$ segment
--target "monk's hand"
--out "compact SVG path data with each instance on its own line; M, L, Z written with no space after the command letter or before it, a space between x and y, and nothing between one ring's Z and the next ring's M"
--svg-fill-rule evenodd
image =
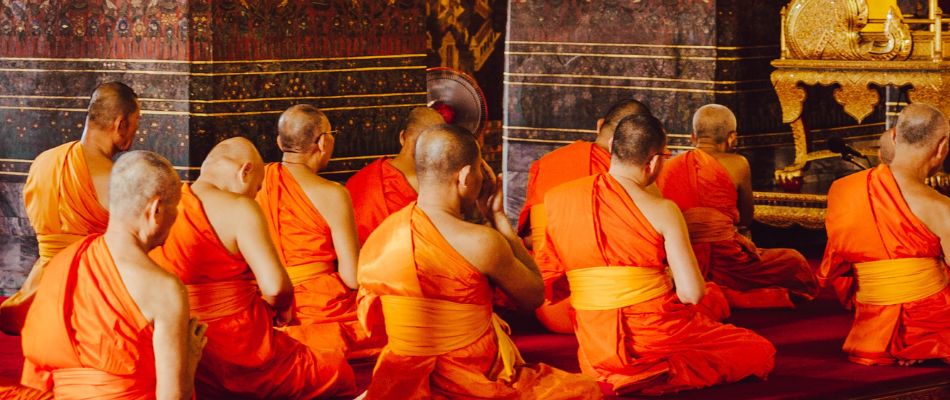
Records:
M199 322L197 318L191 318L189 321L188 333L189 331L189 358L191 363L192 371L197 367L198 362L202 356L203 350L207 343L206 331L209 325Z
M276 310L273 321L273 325L278 328L283 327L294 325L299 325L299 321L296 320L293 305L285 310Z
M480 167L482 171L483 178L476 205L483 218L491 223L495 222L492 217L492 201L496 191L497 184L494 172L484 159L481 159Z

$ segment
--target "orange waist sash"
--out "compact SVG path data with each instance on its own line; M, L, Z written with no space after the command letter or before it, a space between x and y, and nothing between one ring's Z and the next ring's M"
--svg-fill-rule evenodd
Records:
M142 377L116 375L92 368L65 368L52 371L53 385L53 393L55 398L86 398L90 399L97 398L143 399L153 397L155 393L155 382L147 383L142 381Z
M187 285L190 307L194 316L203 321L212 320L232 315L238 312L247 310L248 306L260 295L255 281L237 280L199 284Z
M861 303L875 305L893 305L907 303L928 297L944 289L948 284L947 268L942 261L935 258L902 258L860 263L854 264L858 282L858 289L855 299Z
M671 278L664 270L654 268L605 266L576 269L566 272L571 291L571 305L578 310L596 311L617 309L645 302L665 294L673 289Z
M286 270L294 286L298 285L306 281L314 278L318 276L332 272L336 270L336 265L331 262L315 262L311 263L293 266L286 266Z
M694 207L682 213L687 224L690 241L694 243L702 243L729 240L734 238L736 231L732 218L715 209L706 207Z

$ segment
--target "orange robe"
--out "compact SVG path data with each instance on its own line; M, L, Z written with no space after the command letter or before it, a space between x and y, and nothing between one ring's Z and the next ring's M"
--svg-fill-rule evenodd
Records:
M854 264L882 260L917 258L936 258L946 273L940 238L930 231L910 210L888 166L883 164L873 169L862 171L837 180L829 190L826 223L828 242L818 277L824 285L833 284L841 277L853 278L856 274ZM854 362L865 364L889 364L899 360L916 360L941 358L950 363L950 286L922 299L901 304L885 305L864 304L858 295L854 302L856 314L852 327L843 348ZM859 288L854 279L847 279L855 284L850 288L853 294Z
M618 393L662 394L740 380L749 376L765 377L773 368L775 349L769 341L748 330L717 322L695 308L680 303L670 283L659 295L623 307L594 310L577 307L575 331L579 342L579 360L582 371L612 385ZM608 174L600 174L568 183L552 190L545 199L548 220L546 242L541 250L550 259L558 260L565 274L594 267L652 269L669 282L663 271L666 267L664 241L629 197L622 186Z
M24 197L27 215L36 234L39 246L39 264L44 263L67 246L93 233L104 233L108 223L108 212L98 201L94 185L88 169L82 147L77 140L59 146L41 153L32 164L24 189ZM9 332L19 331L29 309L38 278L28 283L33 287L24 287L1 305L3 330Z
M348 288L337 273L336 255L329 226L290 172L279 163L266 165L263 186L256 197L266 216L273 241L294 285L296 316L301 324L287 327L284 331L294 338L312 348L320 349L341 350L351 359L376 355L385 343L378 340L370 340L359 323L356 314L356 292Z
M391 214L403 208L411 202L416 200L417 194L400 170L392 166L388 157L383 157L364 167L348 180L346 186L351 196L360 243L365 243L371 232Z
M68 247L50 260L22 332L22 344L25 360L23 384L41 390L51 390L57 399L154 399L156 387L155 359L152 344L153 328L140 311L124 284L102 235L95 234Z
M794 307L790 294L806 299L812 299L818 292L817 280L806 259L797 251L790 249L759 249L746 237L738 233L735 227L739 220L737 205L738 191L727 171L717 159L700 150L690 150L667 161L656 182L664 197L675 202L683 212L689 231L694 252L706 279L717 283L722 287L731 306L745 308Z
M371 236L361 252L359 269L360 291L360 319L373 335L383 334L390 329L393 321L385 320L382 303L386 296L399 296L458 305L462 307L483 306L486 313L491 314L493 290L487 278L453 249L424 213L413 204L387 218ZM505 379L493 376L503 362L496 362L502 349L502 341L510 339L496 328L482 331L469 331L475 335L456 348L439 355L406 355L393 348L392 338L379 357L368 391L367 399L490 398L520 399L599 398L603 395L598 385L590 378L557 370L543 364L529 366L519 362L513 364L514 374ZM410 322L425 329L444 320L430 320ZM436 345L437 340L429 341L418 336L419 346Z
M149 254L158 264L177 275L187 287L192 315L208 325L206 334L208 341L196 373L196 391L199 398L305 398L351 394L355 387L353 372L340 351L317 352L272 327L273 313L261 297L252 270L240 254L231 254L220 242L202 207L200 200L186 183L183 187L178 216L164 245Z

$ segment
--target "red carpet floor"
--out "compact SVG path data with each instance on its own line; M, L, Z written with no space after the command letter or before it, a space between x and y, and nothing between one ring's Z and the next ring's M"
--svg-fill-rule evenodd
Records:
M940 362L927 363L911 367L867 367L848 362L840 348L850 324L851 316L830 299L818 299L795 310L735 311L730 323L753 329L769 339L776 345L778 351L775 370L767 381L748 379L738 383L682 393L676 396L660 397L664 399L824 399L857 398L903 391L931 383L950 383L950 367ZM570 371L578 371L576 356L577 343L573 336L542 333L534 321L514 322L515 340L525 359L530 362L542 362ZM0 384L17 381L22 363L19 338L0 335ZM368 385L373 365L371 361L354 363L360 387Z

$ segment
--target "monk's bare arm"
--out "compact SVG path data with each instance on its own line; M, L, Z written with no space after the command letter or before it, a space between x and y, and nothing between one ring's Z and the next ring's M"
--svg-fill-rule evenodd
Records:
M943 195L928 187L921 185L920 191L924 194L925 203L925 207L919 207L920 213L912 206L912 211L917 214L927 227L929 229L940 238L941 245L943 252L944 261L950 266L950 198Z
M187 295L183 284L176 278L167 276L163 277L155 276L148 285L151 292L140 307L143 311L153 314L153 345L155 357L156 385L156 399L191 399L194 387L194 377L197 361L190 351L189 315L190 311Z
M481 244L480 258L476 263L483 273L487 276L503 290L519 308L527 310L534 310L544 302L544 284L535 262L529 256L523 262L512 249L518 247L527 253L520 241L505 237L498 232L489 231L480 235L475 241Z
M677 295L681 302L687 304L698 304L705 292L705 283L699 269L698 264L691 246L685 221L676 204L663 199L661 206L657 207L659 224L656 228L664 236L665 248L668 261L676 288Z
M339 275L345 284L352 289L356 289L358 285L357 280L357 268L359 248L359 244L352 202L348 192L343 187L333 183L334 187L332 191L328 191L329 197L323 204L332 204L332 208L328 213L321 212L330 227L332 240L337 257Z
M230 211L236 218L234 218L237 245L240 252L249 265L254 274L264 299L273 309L279 313L286 312L293 305L293 286L270 238L265 218L258 204L252 198L238 197Z
M752 185L751 180L751 169L747 159L736 154L736 159L733 163L737 181L738 198L737 205L739 213L739 226L745 228L751 227L754 217L754 202Z

